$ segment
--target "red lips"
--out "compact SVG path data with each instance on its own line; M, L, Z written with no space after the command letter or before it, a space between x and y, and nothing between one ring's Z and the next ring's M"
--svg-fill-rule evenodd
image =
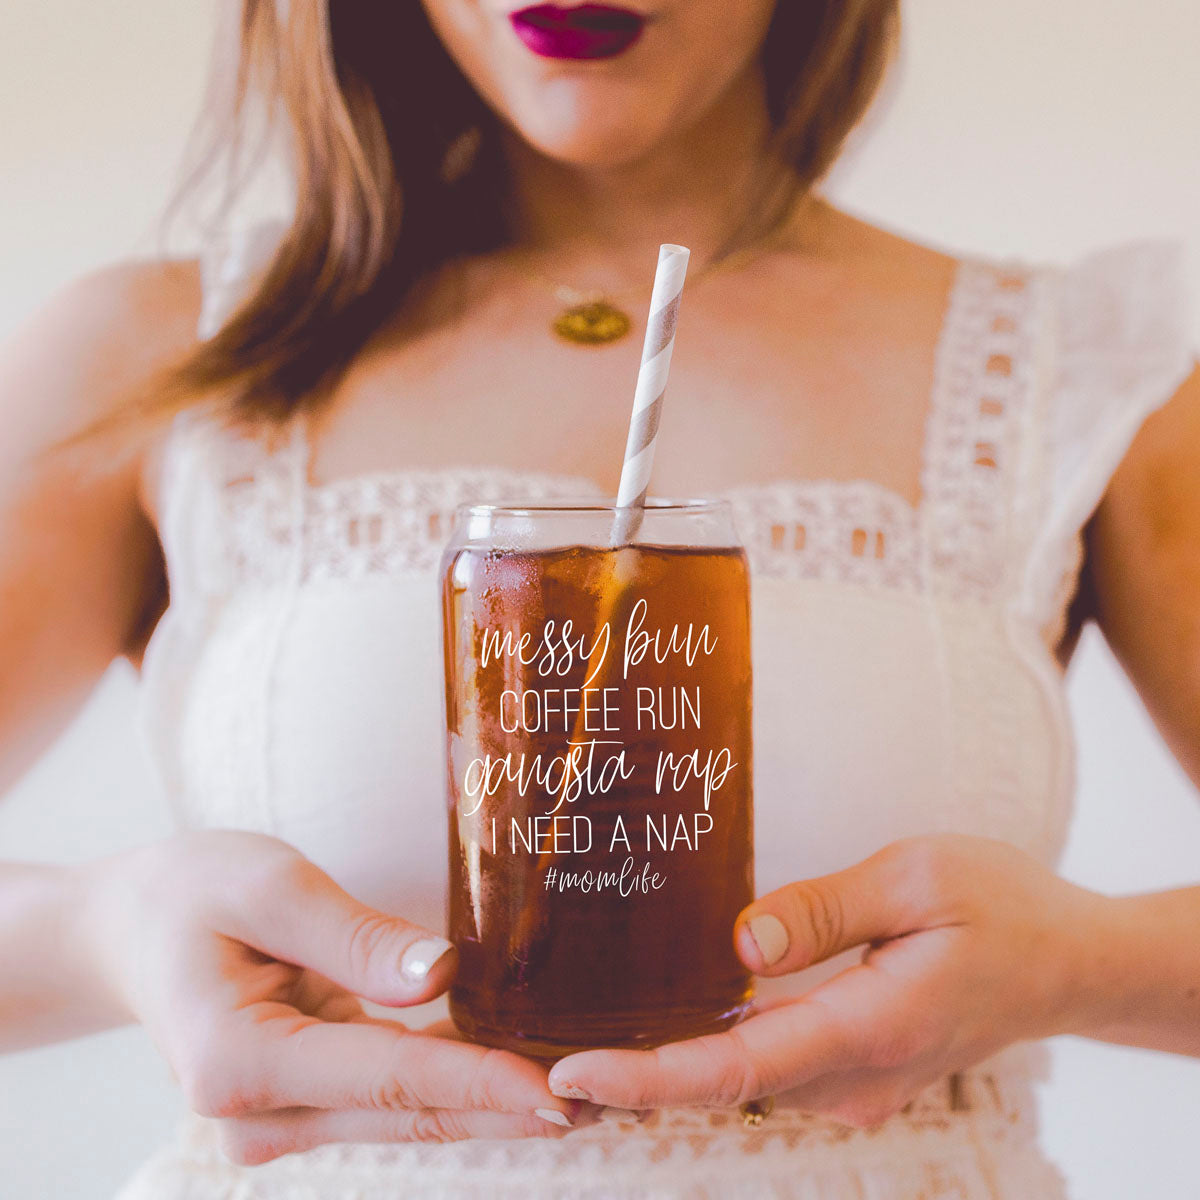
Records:
M627 9L602 4L588 4L571 8L563 8L553 4L539 4L510 14L510 21L515 32L527 48L542 57L580 60L609 58L620 54L633 45L641 34L647 20L642 15Z

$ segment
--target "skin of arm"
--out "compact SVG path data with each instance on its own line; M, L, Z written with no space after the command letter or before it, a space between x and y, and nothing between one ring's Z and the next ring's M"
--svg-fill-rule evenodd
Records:
M195 268L187 264L112 267L69 286L0 350L0 523L0 790L8 787L56 735L116 656L134 652L153 598L161 592L163 568L155 530L140 501L140 481L148 440L132 433L64 449L58 444L124 403L153 373L190 345L199 298Z
M112 410L193 339L199 295L196 267L183 263L114 266L77 281L10 338L0 358L0 573L0 792L5 791L60 731L116 657L134 652L154 600L161 592L163 568L155 531L139 500L142 448L123 450L115 440L62 450L57 444ZM127 1020L127 1014L95 977L79 940L81 871L63 867L0 864L0 1043L9 1048L78 1034Z
M1091 612L1173 753L1194 783L1200 786L1200 368L1165 406L1148 418L1114 476L1085 533ZM1107 1041L1200 1055L1200 888L1196 886L1109 900L1111 926L1093 989L1107 1000L1081 1032Z

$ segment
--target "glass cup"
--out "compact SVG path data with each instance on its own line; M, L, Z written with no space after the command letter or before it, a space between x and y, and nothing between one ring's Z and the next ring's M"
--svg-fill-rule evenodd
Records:
M591 1047L644 1047L727 1028L743 1014L752 996L752 979L735 955L732 938L735 916L752 899L751 670L747 565L726 501L650 501L633 544L610 548L619 509L592 503L463 506L442 563L448 771L449 861L448 928L459 952L459 970L450 993L451 1017L475 1041L547 1059Z

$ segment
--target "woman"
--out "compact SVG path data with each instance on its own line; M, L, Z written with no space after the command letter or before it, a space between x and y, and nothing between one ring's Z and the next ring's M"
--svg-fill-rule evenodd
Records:
M1061 674L1086 620L1098 620L1185 766L1200 780L1194 543L1200 523L1200 377L1190 373L1175 259L1161 247L1127 247L1062 272L959 261L852 220L813 192L877 85L895 29L889 0L518 9L503 0L431 0L415 5L244 2L241 89L261 93L290 133L298 200L291 226L226 241L204 262L117 267L70 288L7 349L0 378L7 435L0 449L0 731L11 771L39 749L115 655L142 660L147 727L186 831L167 842L76 869L6 866L0 876L0 1025L7 1045L30 1044L132 1020L144 1022L200 1117L128 1185L124 1197L543 1196L1060 1197L1062 1183L1038 1150L1030 1094L1038 1039L1061 1031L1197 1055L1200 888L1112 900L1056 878L1073 780ZM450 508L462 500L614 490L638 339L582 344L644 308L655 246L669 239L694 250L654 489L730 495L754 570L758 899L736 925L738 953L761 978L759 1011L731 1032L646 1053L593 1051L544 1067L453 1039L433 1002L453 975L454 950L439 934L444 883L435 565Z

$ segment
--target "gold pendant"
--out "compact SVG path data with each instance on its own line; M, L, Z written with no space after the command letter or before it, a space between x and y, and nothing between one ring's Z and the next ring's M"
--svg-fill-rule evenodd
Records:
M552 323L552 329L562 339L576 344L599 345L613 342L625 336L631 328L631 320L625 312L604 300L599 300L573 306L563 311Z

